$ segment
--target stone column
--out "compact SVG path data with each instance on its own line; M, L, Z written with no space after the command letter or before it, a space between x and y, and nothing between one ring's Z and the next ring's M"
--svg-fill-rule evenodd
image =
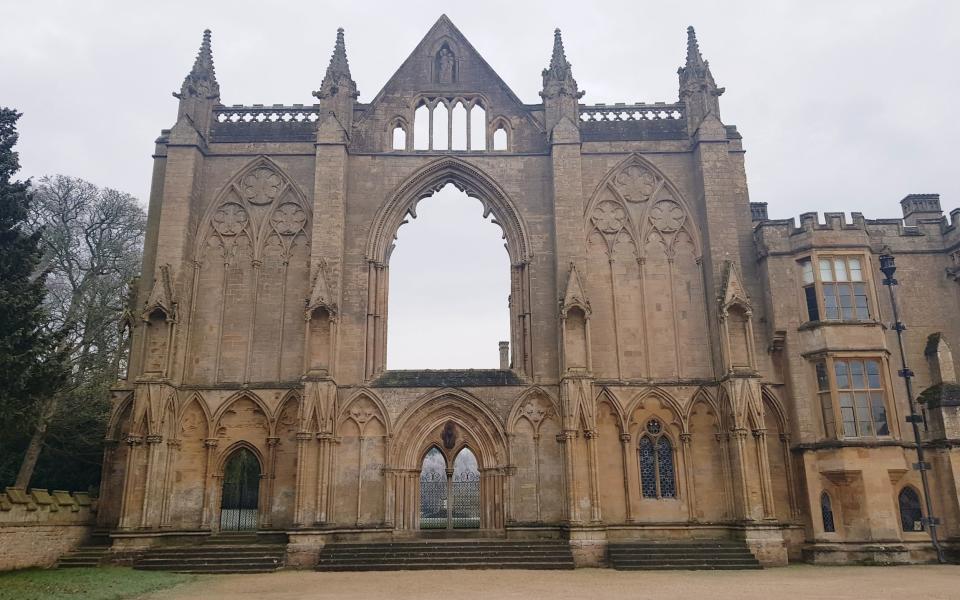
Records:
M218 438L208 438L204 440L205 456L205 468L204 470L201 527L208 529L212 529L212 514L211 499L216 490L213 490L211 485L214 481L214 467L215 451L219 441Z
M692 450L692 437L690 433L681 433L680 437L683 455L684 477L685 477L687 502L689 519L692 521L697 521L696 506L696 494L694 474L695 467L694 458Z

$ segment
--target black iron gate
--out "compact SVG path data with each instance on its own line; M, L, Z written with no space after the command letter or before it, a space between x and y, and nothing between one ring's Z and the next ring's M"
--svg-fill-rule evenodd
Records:
M473 454L467 449L462 450L454 464L452 472L445 467L446 460L438 449L432 449L424 458L420 478L420 529L480 528L480 477Z
M454 474L452 484L452 528L480 528L480 480L478 472L470 471L463 472Z
M431 471L422 471L420 479L420 500L421 504L420 519L420 529L445 529L448 525L447 479L445 472Z
M231 455L225 466L221 501L220 524L220 531L256 531L258 524L258 501L260 477L261 473L259 462L254 454L246 448L241 448Z

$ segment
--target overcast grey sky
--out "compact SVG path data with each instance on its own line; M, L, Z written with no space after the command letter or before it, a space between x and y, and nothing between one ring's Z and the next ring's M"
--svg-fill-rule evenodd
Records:
M22 110L20 151L24 177L63 172L147 198L154 138L174 121L177 101L172 96L191 66L204 28L212 28L215 61L224 104L311 104L329 58L337 27L343 25L352 72L365 102L370 100L444 10L524 102L538 102L541 69L548 64L554 26L562 28L568 57L587 103L677 100L677 68L684 61L686 25L693 24L717 82L728 90L720 100L723 122L737 125L744 136L751 200L768 202L772 218L791 217L808 210L860 210L869 218L900 216L898 200L910 192L940 192L945 210L960 206L956 143L960 129L954 106L960 94L960 2L911 1L655 2L609 0L597 3L498 1L450 3L428 2L227 2L45 1L0 0L4 20L0 37L0 104ZM477 347L492 347L485 362L495 366L496 334Z

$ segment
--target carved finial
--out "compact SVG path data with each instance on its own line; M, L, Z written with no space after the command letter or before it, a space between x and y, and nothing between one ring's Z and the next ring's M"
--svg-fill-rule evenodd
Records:
M555 29L553 49L549 67L542 72L543 82L543 89L540 94L545 100L561 97L566 97L573 100L572 105L565 111L569 117L575 121L577 112L575 100L583 96L585 92L579 91L577 84L572 75L572 68L566 57L560 29ZM552 123L551 127L557 123Z
M690 67L695 65L699 66L705 64L701 54L696 36L695 30L693 26L689 26L687 29L687 44L686 67Z
M344 28L338 28L334 50L319 90L312 92L314 96L321 99L335 96L342 90L355 99L359 94L356 85L351 76L345 47Z
M183 99L193 97L205 99L220 99L220 90L216 78L212 54L211 39L211 31L207 28L203 33L203 40L191 71L186 77L179 93L173 94L178 98Z
M723 94L724 88L718 87L715 82L710 69L709 62L703 59L694 28L690 25L687 29L687 48L685 66L678 68L680 100L686 103L688 108L688 116L692 125L696 125L708 114L712 113L719 118L719 108L718 97Z
M566 58L562 38L561 31L558 27L554 32L554 41L552 54L550 64L548 70L555 80L565 80L571 66Z

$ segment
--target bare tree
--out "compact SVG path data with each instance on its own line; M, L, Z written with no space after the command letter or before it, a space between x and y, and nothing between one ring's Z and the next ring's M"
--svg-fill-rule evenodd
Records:
M92 411L104 412L108 389L116 380L126 347L125 331L121 324L127 300L127 285L139 273L146 218L143 210L131 195L107 188L100 188L79 178L58 175L41 178L32 190L31 227L42 232L42 243L47 272L47 309L50 316L49 328L59 334L70 369L69 382L37 406L36 425L26 449L15 483L17 487L26 488L32 478L51 424L64 415L72 417ZM71 435L86 436L97 432L75 431Z

